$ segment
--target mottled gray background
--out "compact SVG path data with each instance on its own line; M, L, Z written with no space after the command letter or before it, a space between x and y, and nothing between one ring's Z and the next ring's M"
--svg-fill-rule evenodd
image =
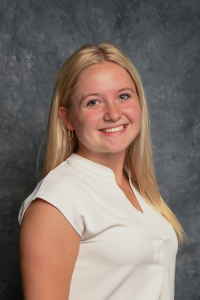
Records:
M102 41L111 41L121 48L130 58L140 73L146 91L150 112L154 151L156 173L162 195L181 222L191 242L179 250L177 260L176 283L176 300L200 300L200 224L199 180L200 166L200 120L200 84L200 0L154 0L150 1L140 0L103 0L99 1L83 0L0 0L0 26L1 30L0 43L0 129L1 133L0 148L0 178L1 182L0 201L0 300L22 299L18 258L18 229L17 216L22 200L32 191L36 183L36 163L38 151L44 135L52 92L55 73L69 55L87 42L98 43Z

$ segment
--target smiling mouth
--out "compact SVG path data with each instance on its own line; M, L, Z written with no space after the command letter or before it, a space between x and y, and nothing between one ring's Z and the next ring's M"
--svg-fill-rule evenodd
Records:
M101 132L108 133L121 131L125 129L125 125L121 125L121 126L113 128L109 128L100 130Z

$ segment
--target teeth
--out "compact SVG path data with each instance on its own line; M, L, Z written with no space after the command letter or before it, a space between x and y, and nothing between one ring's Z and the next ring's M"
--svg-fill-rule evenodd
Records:
M113 132L117 132L122 130L126 127L123 125L118 127L106 129L100 130L103 132L108 133Z

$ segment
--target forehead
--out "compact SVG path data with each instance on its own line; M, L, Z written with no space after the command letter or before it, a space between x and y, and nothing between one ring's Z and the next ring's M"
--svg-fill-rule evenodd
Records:
M79 76L77 82L76 87L79 88L86 88L101 87L111 85L122 85L127 84L133 86L135 85L133 80L129 73L121 66L117 64L112 62L104 61L104 62L90 66L82 71Z

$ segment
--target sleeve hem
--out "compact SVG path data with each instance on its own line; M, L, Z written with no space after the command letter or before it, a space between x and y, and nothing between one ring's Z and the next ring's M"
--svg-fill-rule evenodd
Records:
M39 198L44 201L45 201L53 206L58 209L67 220L74 229L78 234L81 238L81 233L75 225L71 222L70 218L66 216L63 212L62 206L61 208L59 205L55 204L52 202L46 199L44 198L46 197L39 196L38 193L37 193L30 202L28 202L25 206L25 202L23 205L20 210L20 212L18 218L19 224L21 225L23 217L24 217L24 215L28 208L35 199Z

